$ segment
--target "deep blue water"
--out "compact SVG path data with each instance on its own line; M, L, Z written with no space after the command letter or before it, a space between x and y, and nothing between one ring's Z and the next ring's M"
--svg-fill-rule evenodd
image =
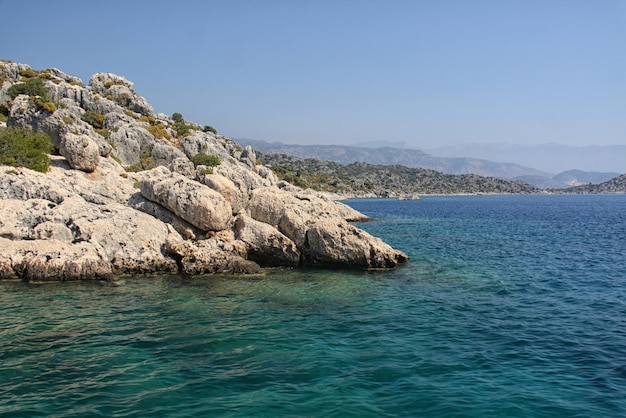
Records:
M126 278L121 285L82 283L30 284L0 281L0 416L15 417L117 416L124 417L165 416L197 416L478 417L626 417L626 195L611 196L502 196L426 197L419 201L353 200L348 203L377 220L359 225L410 255L411 263L393 272L275 271L258 278L206 277L188 279L175 276Z

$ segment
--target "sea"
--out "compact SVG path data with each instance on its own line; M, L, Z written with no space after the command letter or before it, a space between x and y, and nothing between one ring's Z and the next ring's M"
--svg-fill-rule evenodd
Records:
M408 254L411 262L394 271L270 270L261 276L125 276L115 283L87 282L26 283L19 281L0 281L0 417L621 417L626 416L626 195L518 195L514 196L426 196L420 200L350 199L347 203L375 220L357 225Z

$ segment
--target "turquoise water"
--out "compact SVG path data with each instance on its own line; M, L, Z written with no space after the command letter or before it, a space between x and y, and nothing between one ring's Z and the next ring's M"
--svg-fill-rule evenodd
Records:
M0 416L21 417L117 416L122 417L252 416L421 417L613 417L626 415L626 195L614 196L526 196L426 197L419 201L355 200L348 203L377 220L359 225L409 254L410 264L393 272L275 271L256 278L162 276L127 278L118 286L99 283L47 283L0 282Z

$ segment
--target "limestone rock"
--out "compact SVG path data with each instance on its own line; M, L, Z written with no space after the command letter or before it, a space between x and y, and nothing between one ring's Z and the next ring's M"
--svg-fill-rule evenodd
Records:
M276 175L272 170L265 166L260 165L262 166L257 166L257 173L264 181L267 186L275 186L279 181L278 177Z
M253 150L251 146L246 146L242 152L240 158L239 158L241 162L242 162L250 168L253 169L257 168L256 167L256 155Z
M257 221L246 215L242 214L237 217L235 225L236 235L237 239L245 243L247 247L248 258L258 263L263 266L285 266L296 267L300 262L300 252L294 242L271 226L263 222Z
M245 207L246 201L246 197L243 191L227 178L223 176L215 174L201 174L202 169L200 165L198 176L201 182L224 197L224 198L231 206L233 215L237 213Z
M399 251L393 249L381 240L372 236L366 232L355 227L342 220L325 219L317 222L307 230L307 246L304 252L304 264L314 266L324 266L349 267L367 269L391 269L407 261L406 255Z
M144 115L151 115L154 113L151 105L142 97L137 95L134 91L134 86L132 82L121 76L109 73L96 73L90 79L89 84L92 89L104 96L109 98L123 107Z
M135 208L156 218L163 222L173 229L185 239L192 240L203 239L206 233L176 215L159 204L146 199L139 193L137 193L128 200L128 204Z
M171 145L160 143L155 143L151 150L151 154L153 161L156 166L167 166L171 164L175 160L179 161L186 160L188 164L183 171L187 171L191 167L193 167L193 163L188 160L183 152L177 149Z
M196 171L193 164L190 160L185 157L179 157L181 158L176 158L171 161L167 166L169 170L190 178L194 176Z
M302 261L304 265L370 269L381 268L394 268L408 260L405 254L395 250L380 240L348 223L345 219L346 211L335 203L312 196L300 196L275 188L263 188L252 191L248 211L252 218L276 227L280 232L288 237L295 243L302 254Z
M275 227L283 234L292 240L299 248L303 248L306 237L306 231L312 220L311 216L305 206L294 196L288 193L275 188L268 187L256 189L251 193L250 200L248 206L248 213L252 218Z
M177 271L176 261L164 253L164 246L169 234L167 226L157 219L103 196L96 204L83 198L73 190L88 190L102 180L68 168L52 167L48 174L37 173L27 169L21 169L21 174L10 174L10 168L0 166L0 194L3 198L3 203L0 207L0 236L4 240L0 249L0 264L3 270L11 269L12 275L34 280L46 280L54 277L65 280L81 278L104 278L113 273L135 273L161 271ZM85 192L87 197L97 200L95 196ZM76 176L66 174L81 173ZM10 273L2 273L5 277Z
M94 172L100 160L100 147L86 135L77 135L69 133L62 138L60 146L60 154L65 157L72 168L87 172Z
M242 169L242 166L238 164L227 164L223 163L213 169L214 173L222 176L234 183L244 196L248 196L252 190L259 188L271 186L272 183L255 172L248 169Z
M179 141L186 156L191 159L192 158L199 153L204 153L217 156L222 160L227 160L232 157L223 144L218 142L213 134L196 131L192 131L190 135L186 136Z
M15 169L8 167L4 167L0 166L0 199L14 199L24 201L31 199L44 199L58 205L73 194L71 191L66 189L63 184L58 182L50 176L30 170L22 168Z
M260 266L253 261L244 259L246 252L245 245L239 241L236 241L231 231L222 231L208 239L199 241L192 245L182 246L175 241L169 245L168 249L173 252L175 251L180 258L181 273L190 275L224 273L232 273L253 274L260 273Z
M30 99L28 95L18 95L13 101L9 110L8 122L8 126L15 126L25 128L29 128L36 132L42 132L41 126L43 122L50 114L50 113L37 107Z
M219 193L201 184L176 173L172 173L164 167L159 167L146 174L140 184L141 193L146 198L163 206L191 224L204 231L219 231L228 229L232 214L232 207Z
M140 160L142 156L142 150L151 149L154 143L154 138L149 132L142 128L132 125L128 125L111 132L109 139L114 148L113 154L121 160L124 165L140 165Z
M16 277L21 277L27 280L66 280L89 279L111 279L112 271L109 265L94 254L90 253L88 244L69 244L53 240L11 240L4 238L0 238L0 265L2 269L2 274L5 278Z

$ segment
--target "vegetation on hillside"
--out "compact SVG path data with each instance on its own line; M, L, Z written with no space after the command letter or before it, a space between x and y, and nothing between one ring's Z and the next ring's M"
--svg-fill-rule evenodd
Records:
M57 110L57 106L49 100L47 90L45 86L45 80L49 79L51 76L50 72L45 70L41 72L37 72L32 69L21 71L22 82L10 86L7 90L7 94L11 99L15 99L19 94L28 95L36 106L41 110L43 110L49 113L53 113Z
M25 128L9 127L11 128L0 128L0 164L18 167L26 167L41 172L47 172L51 161L48 155L54 148L51 139L47 134L37 133Z
M539 189L525 182L507 180L470 174L458 175L451 175L428 169L412 168L399 165L376 165L358 162L346 165L317 159L304 159L282 154L269 154L257 153L257 159L274 170L278 177L300 187L348 195L375 196L383 197L428 194L474 194L479 193L492 194L520 194L539 193Z
M191 158L192 163L197 167L199 165L203 165L209 167L214 167L220 165L221 161L219 157L215 155L211 155L201 152Z
M626 174L614 178L605 182L598 184L591 184L578 186L565 189L550 190L551 193L585 194L626 194Z

